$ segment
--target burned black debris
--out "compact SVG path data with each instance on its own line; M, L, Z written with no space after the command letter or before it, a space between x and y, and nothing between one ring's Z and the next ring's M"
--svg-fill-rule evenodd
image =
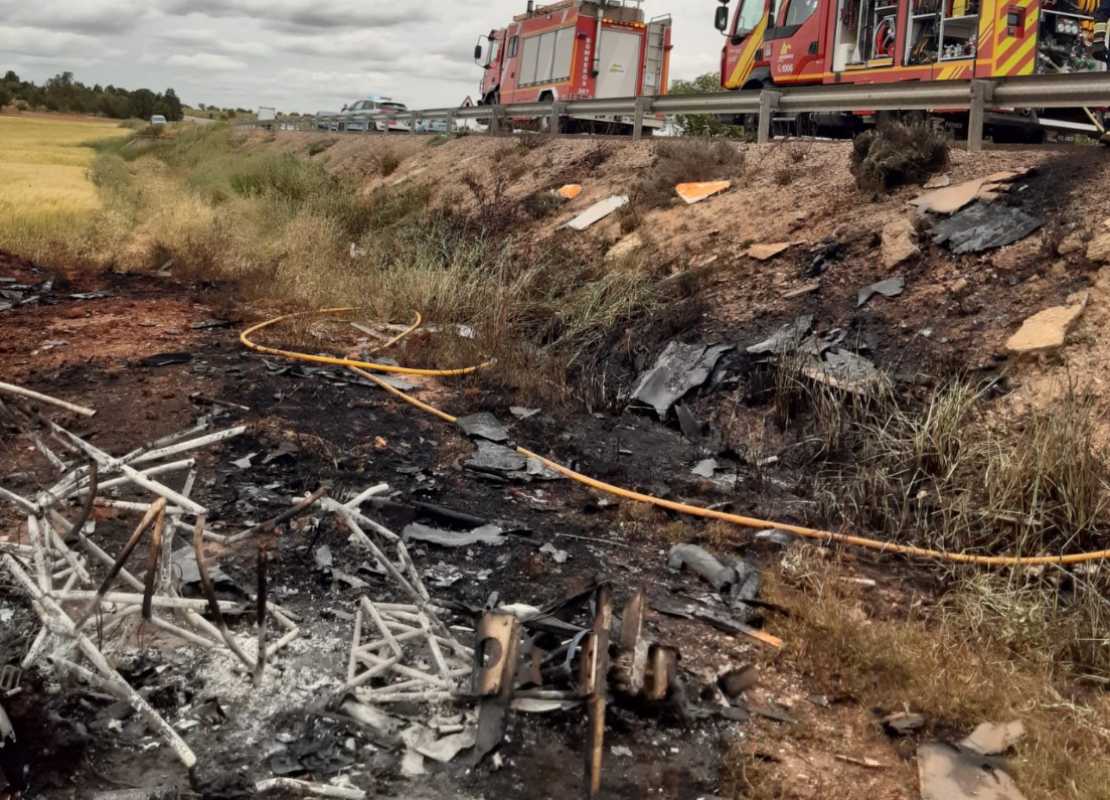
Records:
M896 276L872 284L859 290L857 300L857 307L863 307L876 293L890 299L899 296L905 291L905 278L901 276Z
M67 300L90 301L111 297L111 293L104 291L82 292L72 292L56 291L55 286L57 281L53 278L47 278L36 283L26 283L13 278L0 277L0 313L24 306L33 305L51 305Z
M745 352L753 355L774 354L780 355L796 351L800 347L812 328L814 321L814 315L806 314L800 316L793 321L784 325L768 338L763 341L748 347Z
M654 410L660 420L665 419L672 406L693 390L703 385L709 378L721 357L734 348L730 345L685 344L672 340L657 358L654 366L640 376L629 397L633 406Z
M759 570L744 561L736 560L728 567L703 548L696 545L677 545L671 549L668 559L668 567L674 571L691 570L711 585L721 594L731 600L744 601L754 599L758 594L761 581Z
M1038 230L1045 223L1042 218L1033 216L1019 207L1000 202L989 202L977 201L963 210L937 222L932 229L934 243L947 246L954 254L973 254L1005 246L1021 240Z
M503 443L509 440L508 430L499 422L495 416L487 412L482 412L477 414L459 418L457 423L464 433L472 438L482 439L497 443Z
M559 476L551 471L536 459L525 457L512 448L484 439L476 440L477 451L464 463L467 468L489 479L527 483L534 480L558 480Z
M607 724L613 705L669 720L680 689L678 651L650 635L646 594L618 597L604 581L544 608L488 600L489 612L438 596L440 588L483 572L433 561L444 548L464 548L474 561L499 544L498 558L520 543L547 574L568 574L583 552L555 546L563 531L550 531L548 541L519 537L520 524L489 519L425 500L408 499L385 484L342 489L337 500L323 489L305 496L283 497L280 483L244 486L236 501L210 510L193 492L210 484L190 451L231 441L247 431L239 425L212 433L211 420L116 458L54 422L43 445L57 459L59 479L52 492L26 496L5 488L2 497L27 515L29 541L0 544L4 567L27 598L40 606L43 627L26 664L111 705L102 718L130 742L153 735L193 773L193 790L204 796L247 797L268 792L327 797L367 797L380 770L396 779L432 776L446 765L494 770L516 714L580 714L587 762L582 780L591 796L597 796L605 763ZM353 606L321 608L313 619L291 610L286 600L299 589L284 585L279 539L287 538L313 590L356 600ZM108 658L134 634L136 624L180 644L178 658L131 670ZM235 736L264 756L230 783L220 783L207 745L194 750L201 730L218 738ZM103 526L72 513L87 501L88 506L143 517L132 537L134 553L116 553ZM523 480L545 475L541 463L480 437L475 450L496 453L501 476ZM265 452L293 463L307 456L302 447L268 448L246 438L233 453L254 453L249 471L266 472ZM684 720L741 719L739 706L718 713L692 707ZM245 475L230 457L216 459L220 476L239 482ZM504 626L499 659L480 655L498 625ZM255 522L262 498L287 505L269 520ZM746 629L736 608L714 624L732 633ZM721 584L727 595L746 596L751 577L735 570L737 590ZM341 646L343 670L320 656ZM577 536L589 547L625 543ZM280 724L294 708L306 726ZM405 518L395 530L378 520ZM244 571L243 561L257 565L256 576ZM710 609L698 609L696 619L711 619ZM340 727L320 729L319 720Z

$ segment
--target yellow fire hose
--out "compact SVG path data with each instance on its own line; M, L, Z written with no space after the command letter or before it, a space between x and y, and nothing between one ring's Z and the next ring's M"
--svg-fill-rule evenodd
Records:
M917 558L964 564L997 567L1025 567L1055 565L1070 565L1110 559L1110 550L1061 555L1016 556L1012 555L990 556L948 552L894 543L858 536L764 520L668 500L616 486L577 472L522 447L516 447L515 451L524 457L534 459L553 471L571 480L606 494L691 516L722 521L749 529L781 531L802 538ZM240 334L240 342L253 351L304 362L346 367L411 405L448 423L456 423L458 418L393 387L369 371L433 377L448 377L474 373L492 363L488 362L475 366L446 370L409 368L330 356L315 355L266 347L251 340L251 335L283 321L299 317L333 315L358 310L354 308L338 308L284 315L249 327ZM373 350L393 346L420 327L422 320L418 313L412 326Z

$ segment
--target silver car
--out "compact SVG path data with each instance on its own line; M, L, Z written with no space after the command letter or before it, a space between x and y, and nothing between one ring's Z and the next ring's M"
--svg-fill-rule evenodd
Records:
M405 104L386 98L370 98L357 101L347 107L341 114L343 128L348 131L357 132L410 132L410 127L407 121L400 120L397 116L409 114Z

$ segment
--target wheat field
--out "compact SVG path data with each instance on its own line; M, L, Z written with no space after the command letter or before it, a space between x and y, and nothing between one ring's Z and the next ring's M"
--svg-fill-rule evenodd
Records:
M96 191L85 174L95 154L94 148L86 145L93 140L125 135L126 131L116 121L78 120L72 117L31 116L0 116L0 203L5 213L20 216L54 212L77 212L95 209L99 204Z

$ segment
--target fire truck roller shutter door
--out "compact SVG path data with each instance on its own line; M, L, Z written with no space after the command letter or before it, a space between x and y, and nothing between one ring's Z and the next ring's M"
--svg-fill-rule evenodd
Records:
M637 77L639 66L641 43L641 34L634 32L607 29L602 31L601 50L601 59L596 92L597 98L631 97L636 94Z
M524 85L531 84L536 82L537 67L539 54L540 44L539 37L535 37L524 38L523 49L523 54L520 75L519 84Z
M552 78L555 44L555 31L542 34L539 38L539 51L536 74L536 82L550 82Z
M558 81L568 79L571 75L572 53L575 41L575 28L568 27L557 30L556 35L554 53L554 63L552 79Z

